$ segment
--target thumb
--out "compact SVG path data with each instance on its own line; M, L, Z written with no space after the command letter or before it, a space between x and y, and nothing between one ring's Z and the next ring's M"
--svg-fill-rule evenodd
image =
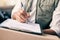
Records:
M30 16L30 14L28 12L27 15L28 19Z

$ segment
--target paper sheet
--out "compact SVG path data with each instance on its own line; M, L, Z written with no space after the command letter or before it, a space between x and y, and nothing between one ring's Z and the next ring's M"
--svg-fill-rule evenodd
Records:
M25 23L21 23L15 20L11 19L9 19L5 20L2 24L1 22L0 27L2 26L7 27L12 29L21 30L29 31L37 33L41 33L41 30L39 24L27 23L29 24Z

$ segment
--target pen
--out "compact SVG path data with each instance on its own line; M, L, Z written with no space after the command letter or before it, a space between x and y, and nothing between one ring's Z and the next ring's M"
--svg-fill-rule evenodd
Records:
M24 6L22 2L21 1L21 9L25 10L26 11L27 11L26 8L25 4ZM27 25L28 23L28 18L26 21Z

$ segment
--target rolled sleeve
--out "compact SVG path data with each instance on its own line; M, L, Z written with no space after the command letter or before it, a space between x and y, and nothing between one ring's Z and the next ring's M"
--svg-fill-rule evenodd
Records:
M52 21L50 25L51 28L50 29L54 30L59 37L60 35L60 0L59 3L57 7L53 13L53 16Z
M18 1L16 5L15 6L12 11L11 17L12 19L13 14L21 9L21 1Z
M60 35L60 29L57 27L51 27L50 29L54 30L59 37Z

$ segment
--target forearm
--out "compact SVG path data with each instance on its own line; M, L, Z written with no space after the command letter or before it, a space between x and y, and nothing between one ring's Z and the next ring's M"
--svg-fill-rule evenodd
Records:
M56 32L54 30L50 29L47 29L43 30L43 33L49 34L56 35Z
M16 5L14 7L12 11L11 16L12 17L14 13L18 12L21 8L21 1L18 1Z

